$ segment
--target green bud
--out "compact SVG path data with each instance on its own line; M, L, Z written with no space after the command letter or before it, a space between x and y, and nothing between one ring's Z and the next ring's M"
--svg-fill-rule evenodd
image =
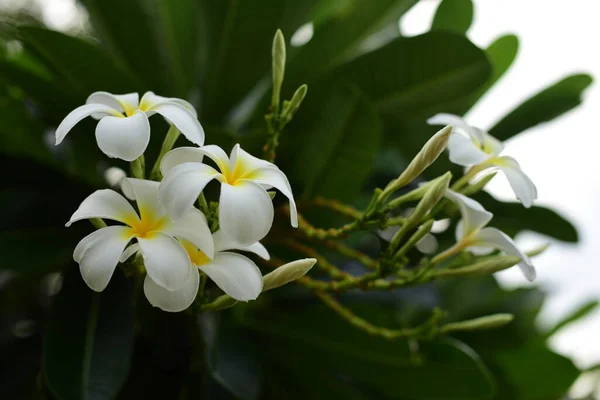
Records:
M307 85L305 84L299 87L294 94L289 102L284 102L284 107L282 113L282 117L287 123L291 120L297 111L304 99L307 93Z
M434 222L433 220L429 220L422 224L418 229L406 242L398 251L393 258L401 257L419 242L426 235L430 232Z
M443 325L440 329L441 333L448 333L460 331L472 331L492 329L501 327L513 321L514 317L512 314L508 314L496 314L482 317L470 320Z
M143 153L140 157L135 160L131 162L131 172L133 177L139 179L144 179L145 173L145 159Z
M512 267L520 262L522 258L514 256L494 256L467 266L457 268L449 269L436 270L433 274L434 277L446 277L469 276L489 275Z
M317 260L313 258L307 258L294 261L281 266L263 277L263 292L282 286L302 277L313 267Z
M548 243L545 244L528 252L526 252L527 256L532 257L534 257L544 252L549 248L550 244Z
M447 173L431 182L422 198L417 205L414 211L408 216L406 225L413 227L443 198L449 186L452 176L451 172L447 172Z
M273 39L272 52L272 86L273 84L272 103L273 110L276 114L278 112L280 100L280 94L285 72L286 54L286 49L285 40L281 30L278 29Z
M97 229L100 229L107 226L105 222L100 218L90 218L89 220L93 226Z
M276 192L274 191L267 191L267 193L269 196L272 201L275 198L276 194Z
M495 177L496 173L492 173L492 174L486 176L481 179L476 183L468 186L460 192L463 194L467 196L473 195L474 194L480 191Z
M441 153L446 149L449 138L453 130L453 125L448 125L440 130L427 141L420 151L400 176L393 184L393 185L396 190L413 181L417 177L436 160Z
M205 304L201 306L201 311L216 311L225 309L230 308L236 305L239 302L226 294L217 298L210 303Z

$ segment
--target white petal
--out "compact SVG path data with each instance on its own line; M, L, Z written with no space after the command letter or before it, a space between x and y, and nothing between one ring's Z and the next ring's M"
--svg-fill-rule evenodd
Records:
M506 176L516 196L525 207L529 208L537 198L537 191L536 187L529 177L523 172L516 160L515 161L512 157L504 156L496 159L495 163Z
M265 160L263 160L252 155L241 148L239 144L236 144L233 148L230 155L230 164L235 168L241 168L244 172L245 175L259 168L267 168L265 167L277 168L275 165Z
M86 104L102 104L110 107L122 113L132 114L138 107L139 103L139 97L138 93L131 93L119 95L115 95L108 92L100 91L91 94L86 100Z
M225 152L219 146L213 145L207 145L200 148L199 150L204 154L213 160L222 173L228 173L232 169L229 158Z
M425 254L431 254L435 252L437 250L438 246L438 242L435 236L431 234L426 234L416 245L415 247L421 252Z
M476 234L475 238L477 246L489 246L504 251L507 255L519 257L523 260L518 265L524 275L529 281L533 281L537 275L530 258L518 248L512 239L504 233L495 228L485 228Z
M474 143L472 139L458 132L453 132L450 137L448 144L449 158L451 162L463 166L469 166L479 164L485 161L491 157L482 150Z
M89 104L78 107L66 116L57 128L55 133L56 139L55 145L57 145L61 143L69 131L78 123L85 118L93 114L97 114L105 116L118 116L122 115L116 110L103 104Z
M190 276L191 264L188 254L181 244L176 240L170 236L160 233L155 233L152 238L137 238L144 261L145 269L155 283L171 291L182 288Z
M483 144L487 153L494 155L498 155L499 154L503 151L504 147L503 143L488 133L487 132L483 132Z
M139 217L129 202L125 198L115 191L108 189L102 189L93 193L84 200L66 225L68 227L74 222L82 219L97 218L103 218L118 221L127 224L133 221L139 221Z
M298 225L297 211L291 187L285 174L277 168L270 167L268 168L261 168L253 172L250 179L255 182L273 187L277 189L289 199L290 205L290 211L291 225L296 228Z
M81 240L75 249L73 257L75 261L79 263L82 276L87 285L93 290L99 292L105 289L124 250L131 238L130 231L127 227L119 226L109 226L98 230L92 233Z
M143 220L155 220L161 217L165 213L164 209L160 203L158 195L160 183L155 181L137 179L135 178L124 178L121 182L121 188L124 194L130 199L136 201Z
M140 248L139 244L137 243L133 243L133 244L126 248L122 254L121 255L119 261L120 262L122 263L126 261L132 256L138 252L139 252Z
M168 152L163 158L160 166L162 175L165 176L169 173L172 168L178 165L188 162L194 162L201 163L203 160L204 154L199 148L189 147L180 147L175 149Z
M159 199L162 204L171 218L176 221L182 218L185 214L191 208L201 192L209 181L216 178L219 179L223 176L213 168L207 165L199 163L188 162L174 167L164 178L160 184L159 193Z
M468 125L464 119L459 116L451 114L441 113L427 120L427 123L431 125L454 125L456 131L461 132L468 136L470 140L475 140L479 145L483 144L484 140L484 136L485 132L478 128Z
M151 109L152 107L161 103L170 102L178 104L182 106L188 110L197 118L197 113L193 105L186 101L182 99L165 97L157 95L150 91L144 94L139 108L143 108L144 110Z
M260 269L251 260L244 256L233 253L224 252L215 254L215 259L211 262L198 267L205 273L227 294L233 298L240 301L247 301L256 299L262 291L263 285L262 275Z
M156 105L147 111L148 115L152 115L152 113L157 113L161 115L179 130L188 140L197 145L200 146L204 145L205 135L203 128L195 115L179 103L169 102Z
M485 226L492 218L493 214L485 210L481 204L470 198L461 194L448 189L446 192L445 197L454 202L458 206L462 216L462 233L461 237L466 236L477 230L478 230Z
M249 245L259 241L266 236L272 225L274 214L273 206L270 198L265 189L258 184L247 180L239 182L235 187L224 182L221 186L219 213L219 220L220 226L224 233L238 243L245 245Z
M163 230L164 233L180 239L186 240L190 242L205 253L210 259L214 258L215 247L212 235L207 223L206 217L204 215L201 211L195 208L191 208L185 215L183 218L176 222L169 223Z
M267 249L259 242L246 246L238 244L234 240L230 238L221 230L214 232L213 237L215 248L215 252L220 252L228 250L235 250L246 251L251 252L266 260L270 260L270 256Z
M101 119L96 128L96 137L99 148L107 155L113 158L118 158L127 161L133 161L142 155L146 149L150 139L150 125L147 117L142 111L136 111L134 115L130 117L118 117L108 116Z
M163 310L169 312L179 312L188 308L193 302L197 294L199 286L199 273L197 268L193 267L189 278L181 289L170 291L164 288L153 281L149 275L146 276L144 282L144 292L150 304Z

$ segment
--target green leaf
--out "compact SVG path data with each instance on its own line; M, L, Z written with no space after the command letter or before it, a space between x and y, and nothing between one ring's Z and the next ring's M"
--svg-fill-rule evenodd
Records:
M573 362L567 358L551 351L542 343L532 343L528 345L496 353L494 357L495 362L502 370L505 379L514 387L515 399L520 400L537 400L562 398L568 391L571 386L579 376L580 372Z
M524 207L519 203L513 203L498 201L485 192L481 192L474 197L483 205L483 207L494 214L492 225L512 237L522 230L528 230L552 237L558 240L569 242L578 242L578 234L576 229L569 221L553 210L543 207L535 206L528 209Z
M286 141L280 159L290 168L293 179L300 181L304 189L304 195L308 197L317 195L346 200L353 200L356 194L361 190L373 167L381 139L381 124L377 113L373 106L356 87L336 83L322 87L317 87L315 93L309 93L296 118L284 132L282 141Z
M113 399L119 391L128 374L134 339L134 320L132 300L133 289L132 281L126 278L118 268L107 287L102 293L97 293L88 288L81 277L78 268L73 267L66 274L61 292L56 296L50 318L45 330L44 351L42 371L44 382L52 394L59 400L106 399Z
M44 63L44 66L62 78L61 83L80 96L87 96L92 92L102 90L117 93L123 93L143 90L144 86L136 76L114 56L108 53L97 45L81 39L43 28L33 27L19 27L18 32L19 36L25 47L29 51Z
M358 85L375 103L379 110L393 118L402 120L423 119L440 112L453 112L460 103L457 99L474 91L487 82L491 73L491 67L485 53L463 36L445 32L431 32L416 37L408 38L400 38L379 49L364 55L352 61L337 72Z
M447 31L461 34L465 34L471 26L473 19L473 4L472 0L443 0L439 5L434 16L432 23L431 30Z
M199 59L193 55L202 53L199 44L201 36L200 30L204 25L199 12L198 2L191 0L179 0L175 1L163 0L135 0L124 2L117 0L83 0L92 21L102 40L113 53L124 60L145 82L146 90L154 90L165 96L169 95L187 98L191 87L197 83Z
M585 74L575 74L567 77L538 93L524 102L498 122L490 131L491 134L500 140L506 140L517 134L537 125L554 119L581 104L582 100L582 93L592 82L592 76Z
M337 7L337 13L328 12L326 19L315 27L312 39L298 50L291 60L286 77L285 84L288 91L292 91L302 84L310 82L340 65L356 54L358 49L365 39L387 27L397 23L400 17L416 4L418 0L351 0L343 2L341 7Z
M409 399L476 399L485 398L493 392L493 383L487 370L473 351L459 342L446 340L420 344L418 357L411 357L408 344L402 340L392 341L372 336L352 326L328 309L321 305L294 306L295 302L279 307L273 306L245 313L241 321L246 325L263 333L264 338L263 351L265 359L275 361L278 369L290 371L312 368L313 373L321 375L334 385L345 386L347 391L354 392L352 398L359 398L360 392L375 394L369 398ZM385 318L395 318L381 307L369 307L369 315L386 313ZM306 385L302 373L288 379L296 381L294 387ZM303 389L307 392L319 393L319 387ZM357 393L352 389L354 385L361 390Z
M600 302L596 300L592 300L582 305L567 316L562 319L553 326L545 335L546 337L550 337L563 328L568 325L581 319L586 317L597 309L600 304Z

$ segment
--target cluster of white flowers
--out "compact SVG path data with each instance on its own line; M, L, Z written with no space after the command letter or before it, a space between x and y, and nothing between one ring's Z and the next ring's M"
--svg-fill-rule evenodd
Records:
M276 188L290 200L291 225L297 228L297 214L291 187L284 173L274 164L254 157L236 145L229 156L218 146L204 144L204 132L191 105L181 99L160 97L149 91L140 100L137 93L115 95L105 92L97 92L88 97L86 104L69 113L55 132L57 145L77 123L88 116L99 120L96 130L96 137L99 148L110 157L132 162L144 154L150 138L149 117L156 113L161 115L190 141L198 146L174 149L165 155L160 166L164 179L160 182L125 177L120 180L122 195L111 189L98 190L85 199L66 225L84 219L100 218L122 223L101 228L82 239L73 252L87 286L96 291L105 290L117 265L138 253L142 256L146 273L143 290L150 303L166 311L182 311L192 304L198 292L201 271L209 277L226 293L236 300L245 301L255 299L263 290L263 275L252 259L230 250L250 252L269 260L269 253L259 241L267 235L273 223L274 208L267 190ZM221 183L218 220L220 229L211 233L206 217L194 204L208 182L214 179ZM205 155L213 161L219 171L203 163ZM311 268L315 261L308 258L304 270ZM127 198L137 204L136 211Z

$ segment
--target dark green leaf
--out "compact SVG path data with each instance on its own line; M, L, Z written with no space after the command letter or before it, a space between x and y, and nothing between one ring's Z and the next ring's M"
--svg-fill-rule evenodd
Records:
M352 200L362 187L374 164L381 137L381 125L378 115L373 106L355 87L341 84L335 84L317 88L314 93L310 92L303 104L296 119L286 130L282 139L286 146L279 158L291 168L291 176L302 183L305 196L321 195L332 198Z
M155 90L160 94L187 97L191 87L197 83L199 60L194 54L199 54L202 50L199 45L200 30L205 25L202 20L198 21L199 11L198 3L193 0L179 0L175 1L163 0L135 0L124 2L117 0L82 0L89 11L93 23L105 44L119 57L126 61L132 69L143 78L147 90Z
M472 0L443 0L439 5L433 19L432 23L431 30L449 31L461 34L465 34L471 25L473 20L473 4Z
M581 319L587 317L591 313L597 309L600 304L600 302L596 300L592 300L584 304L575 310L558 322L555 326L548 330L545 336L549 337L553 335L560 330L566 326Z
M491 67L485 53L463 36L445 32L431 32L415 37L398 39L381 48L356 59L340 69L339 73L358 85L376 104L378 109L396 119L424 119L438 112L453 112L457 106L456 99L475 91L490 78ZM377 66L376 73L373 67Z
M490 131L492 135L501 140L506 140L517 134L537 125L554 119L572 109L580 104L582 100L582 93L592 82L592 76L585 74L575 74L567 77L538 93L524 102L498 122Z
M18 31L20 38L28 51L30 51L42 61L47 68L55 73L63 79L62 84L67 85L73 92L85 97L92 92L102 90L117 93L123 93L135 91L142 91L144 87L136 76L131 73L115 56L111 55L97 45L81 39L43 28L33 27L21 27Z
M105 291L97 293L88 288L81 277L78 268L73 267L66 274L62 290L55 299L51 316L46 328L45 337L43 365L43 375L45 383L54 396L61 400L109 400L115 397L127 377L134 340L134 324L132 298L133 290L132 283L117 269Z
M492 224L496 227L512 237L522 230L528 230L549 236L562 241L569 242L578 242L578 234L576 229L569 221L553 210L543 207L535 206L528 209L524 207L519 203L511 203L499 201L493 198L488 193L480 192L475 198L483 205L485 209L493 213L494 217Z
M290 303L281 308L267 307L260 311L248 312L241 321L252 328L263 332L266 336L263 346L263 352L267 358L276 362L278 368L289 371L311 366L313 373L317 373L334 385L346 386L346 391L354 393L351 398L362 398L358 395L362 392L376 394L370 398L411 399L478 399L488 397L493 391L493 384L487 370L473 351L463 344L452 341L440 341L422 344L419 351L420 362L412 358L406 341L392 341L372 336L352 326L324 306L310 305L294 306ZM382 307L369 307L369 314L387 313ZM294 377L297 386L306 384L301 374ZM319 387L303 389L307 393L319 393ZM377 318L393 319L395 315L389 314ZM353 386L361 389L357 393Z
M352 0L343 3L342 7L337 7L337 13L328 12L326 20L315 27L313 37L310 41L299 49L291 61L288 70L285 83L288 91L293 91L300 85L311 81L347 61L351 56L355 55L360 45L370 36L389 26L397 23L398 19L415 4L418 0Z

